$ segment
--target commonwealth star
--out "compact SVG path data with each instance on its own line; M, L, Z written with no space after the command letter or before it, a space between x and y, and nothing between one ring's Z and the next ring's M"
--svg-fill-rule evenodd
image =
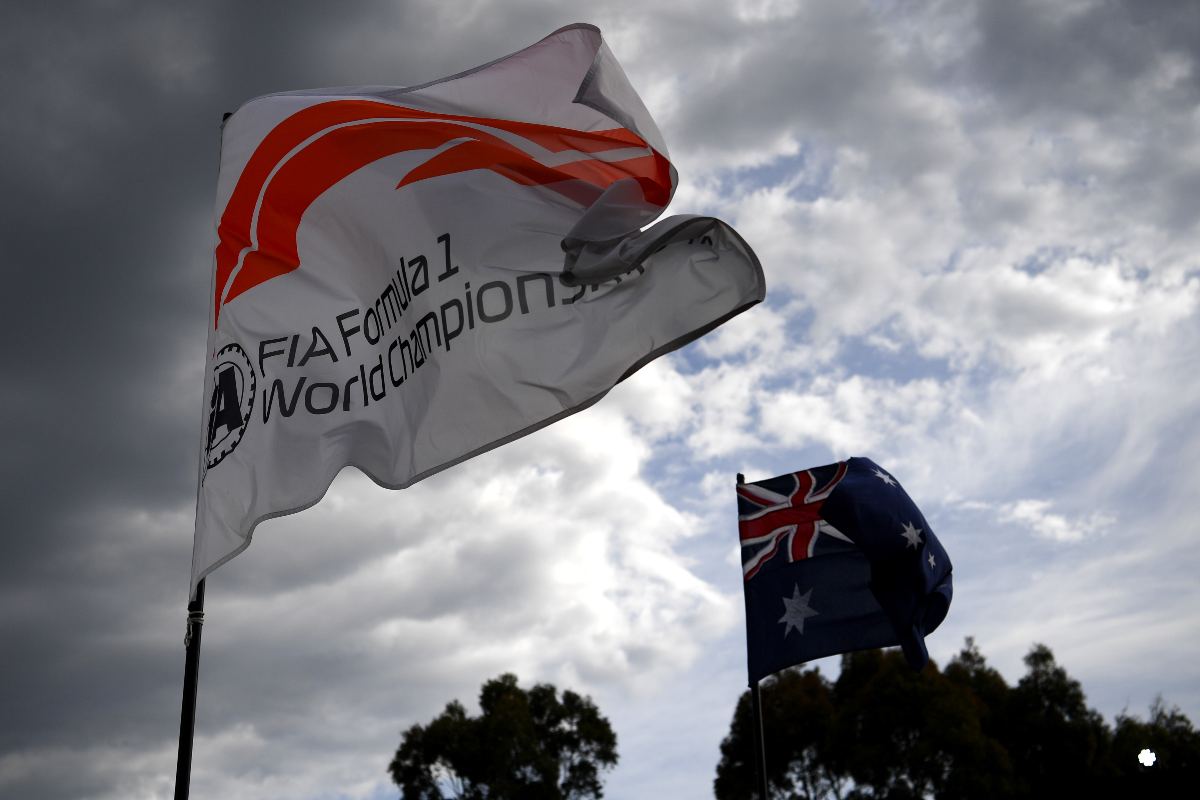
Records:
M782 598L785 608L785 613L777 622L786 624L784 637L786 637L794 627L802 636L804 632L805 619L820 614L808 604L813 590L811 588L801 596L797 583L791 598L786 597Z

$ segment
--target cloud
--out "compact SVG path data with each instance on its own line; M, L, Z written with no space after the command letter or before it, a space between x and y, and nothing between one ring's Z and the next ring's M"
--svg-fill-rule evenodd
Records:
M205 706L213 716L204 736L253 735L244 749L211 746L196 780L218 792L220 775L245 778L238 795L269 797L300 785L301 776L256 778L257 764L304 749L323 750L322 767L308 766L300 775L318 785L342 785L354 766L367 776L397 743L401 722L430 715L451 697L505 670L585 691L646 692L688 666L736 621L740 605L691 573L675 549L694 532L695 519L675 509L638 477L649 452L618 404L598 407L399 493L386 493L352 470L339 477L325 502L304 514L263 524L251 549L213 576L209 615L214 627L206 643ZM337 741L342 725L313 726L313 719L339 719L362 730L348 743ZM283 679L270 665L291 660L307 665ZM640 396L662 379L650 373L629 394Z
M202 675L195 783L197 796L379 796L399 733L504 669L594 693L619 724L623 764L609 781L613 797L705 793L741 679L739 574L731 563L731 476L762 477L856 453L875 457L904 482L953 556L959 593L930 648L943 661L969 633L1012 680L1031 641L1046 641L1106 713L1144 705L1160 690L1194 718L1200 702L1196 681L1194 495L1200 294L1199 16L1190 2L951 3L713 2L633 12L616 0L587 6L661 125L683 180L672 209L714 214L735 224L764 262L768 302L635 376L586 413L399 493L386 494L353 471L342 475L320 507L262 525L252 548L212 576ZM149 11L135 4L5 5L0 14L0 63L15 80L4 131L6 334L0 338L5 445L0 454L0 638L16 657L0 660L0 796L150 798L168 792L177 717L217 140L219 117L253 95L305 86L424 82L519 48L578 15L578 9L545 4L293 4L286 14L234 4Z
M1080 519L1073 520L1051 511L1053 505L1050 501L1038 499L1020 499L994 510L1000 522L1011 523L1038 536L1057 542L1078 542L1089 536L1109 530L1117 520L1113 515L1104 513L1094 513Z
M0 755L0 793L10 797L47 796L41 793L41 777L48 774L58 775L54 789L61 796L86 796L107 799L165 797L172 793L175 747L166 744L150 750L109 745L76 748L54 747L31 752L12 752ZM93 794L98 787L103 787L100 794Z
M841 380L817 377L804 394L786 390L771 394L760 401L763 426L775 432L775 445L794 446L815 440L826 446L831 452L849 454L870 451L884 444L883 438L911 440L928 434L933 426L948 414L953 395L935 380L919 380L901 383L874 380L857 375Z
M1019 660L1034 642L1046 642L1073 676L1081 680L1091 704L1110 715L1124 708L1146 708L1157 692L1186 707L1196 703L1198 688L1191 677L1156 659L1182 664L1195 655L1195 617L1189 608L1197 593L1189 576L1199 554L1187 522L1170 507L1144 509L1140 518L1067 520L1051 512L1051 528L1100 525L1079 538L1036 547L1037 523L1046 519L1043 505L1023 503L1009 510L989 508L941 510L934 523L944 543L951 526L966 546L947 545L955 562L956 605L930 645L941 659L949 658L965 635L975 635L984 653L1014 682L1025 671Z

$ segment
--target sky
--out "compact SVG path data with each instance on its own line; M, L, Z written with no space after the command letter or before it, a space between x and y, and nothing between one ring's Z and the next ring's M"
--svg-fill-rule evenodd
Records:
M1103 715L1144 714L1157 695L1200 722L1200 541L1194 515L1200 435L1200 5L1184 0L853 1L554 2L136 3L4 3L0 11L0 69L6 77L0 172L5 314L0 342L0 798L131 800L171 796L180 699L221 114L262 93L321 86L420 84L512 53L570 22L596 23L662 129L681 180L670 212L712 214L733 225L759 254L767 279L767 301L691 345L648 366L587 411L395 493L348 469L316 508L260 525L251 548L209 577L192 784L193 798L396 798L385 769L404 731L457 698L472 707L482 682L505 671L590 695L615 727L621 762L606 781L607 798L711 797L719 745L747 680L732 481L740 470L750 481L859 454L881 463L906 486L955 562L955 601L927 643L942 666L972 637L1011 683L1033 643L1046 643Z

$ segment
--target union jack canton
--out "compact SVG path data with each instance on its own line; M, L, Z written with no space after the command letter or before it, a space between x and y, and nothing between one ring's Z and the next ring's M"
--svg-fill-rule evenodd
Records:
M737 488L739 504L739 531L744 581L754 577L765 563L783 553L784 560L789 563L812 557L819 535L824 534L852 545L851 540L820 516L825 501L846 475L847 462L832 465L804 470L757 483L740 484Z

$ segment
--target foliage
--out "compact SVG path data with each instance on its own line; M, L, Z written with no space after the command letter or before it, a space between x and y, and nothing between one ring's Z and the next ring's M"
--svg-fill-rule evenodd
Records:
M484 684L479 695L480 715L472 718L458 701L453 701L427 725L414 725L406 731L388 770L406 800L573 800L603 797L600 773L617 764L616 735L590 698L565 690L560 699L554 686L540 683L527 691L521 689L514 674L504 674Z
M1004 742L1013 759L1023 794L1038 791L1051 796L1080 793L1093 794L1103 788L1105 780L1111 776L1111 732L1097 712L1087 707L1085 695L1079 682L1069 677L1045 645L1036 644L1025 657L1027 673L1009 694Z
M833 700L827 682L816 669L806 671L790 670L779 674L763 692L764 730L771 732L766 736L766 756L769 787L780 797L794 788L801 793L794 796L815 798L840 797L846 782L844 764L831 760L831 721L834 716ZM715 784L716 797L731 800L751 800L756 797L751 700L749 691L740 698L730 734L721 745L722 757Z
M1145 722L1123 713L1117 717L1112 746L1113 763L1118 766L1111 786L1126 797L1138 796L1157 797L1185 796L1194 792L1200 778L1200 736L1186 716L1177 708L1167 708L1159 697L1151 706L1149 719ZM1150 749L1157 758L1152 766L1141 765L1137 755L1144 749ZM1179 787L1189 787L1186 792Z
M774 800L914 800L918 798L990 798L1171 796L1200 777L1200 735L1182 713L1156 700L1148 721L1120 714L1113 729L1088 705L1082 687L1055 660L1049 648L1036 643L1025 658L1026 673L1014 687L989 665L971 638L943 672L932 661L920 672L912 671L898 651L863 651L844 655L838 680L830 682L814 669L784 671L761 684L769 790ZM728 735L722 743L714 790L718 800L756 799L751 698L747 691L737 705ZM1136 756L1144 747L1153 750L1160 760L1152 767L1141 766Z

